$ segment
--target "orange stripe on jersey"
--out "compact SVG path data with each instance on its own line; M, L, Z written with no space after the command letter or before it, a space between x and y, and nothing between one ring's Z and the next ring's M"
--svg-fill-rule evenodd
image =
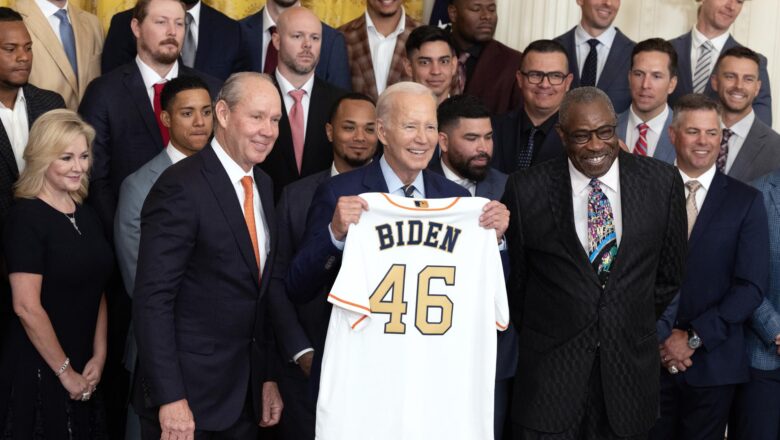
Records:
M369 313L371 313L370 309L361 305L350 302L337 297L331 293L329 296L338 301L345 304L364 310Z
M499 329L504 330L506 330L508 327L508 325L502 325L498 322L496 320L496 325Z
M396 207L403 209L415 211L442 211L447 210L453 207L460 199L460 197L456 197L453 202L449 205L444 207L439 208L407 207L399 204L391 200L389 196L385 193L381 193L387 200L390 204ZM420 199L416 199L419 201Z
M364 315L354 323L351 327L354 330L367 316L368 315Z

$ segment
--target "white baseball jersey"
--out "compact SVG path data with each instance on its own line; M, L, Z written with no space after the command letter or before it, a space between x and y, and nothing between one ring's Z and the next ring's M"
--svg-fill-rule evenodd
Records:
M497 329L506 330L509 317L502 265L494 230L479 227L479 218L487 198L414 199L369 192L361 195L370 208L349 228L340 271L328 299L333 305L325 346L316 417L316 437L322 440L438 440L484 440L493 438L493 416Z

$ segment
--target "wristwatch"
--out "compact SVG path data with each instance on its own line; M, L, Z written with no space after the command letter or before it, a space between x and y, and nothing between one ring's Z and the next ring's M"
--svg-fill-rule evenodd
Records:
M687 330L688 338L688 344L689 348L695 350L699 348L702 344L702 340L701 339L695 331L694 329L690 328Z

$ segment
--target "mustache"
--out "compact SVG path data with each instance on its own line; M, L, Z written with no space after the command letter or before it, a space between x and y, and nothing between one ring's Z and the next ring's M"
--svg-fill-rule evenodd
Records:
M488 163L491 159L491 156L484 152L480 153L479 153L471 158L470 161L478 160L480 159L484 159L488 161Z
M169 38L169 39L164 40L159 44L162 45L171 44L177 47L179 47L179 44L177 40L173 38Z

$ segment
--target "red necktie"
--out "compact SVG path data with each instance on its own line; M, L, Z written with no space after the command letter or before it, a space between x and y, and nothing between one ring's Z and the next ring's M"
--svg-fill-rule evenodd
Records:
M168 128L164 126L161 120L161 114L162 110L161 103L161 94L163 89L165 85L165 82L161 83L153 84L154 91L153 106L156 120L159 127L163 142L162 148L168 147L169 139L169 132Z
M304 112L301 100L306 93L306 91L298 88L287 93L295 100L289 114L290 125L296 163L299 174L301 173L302 159L304 147L304 141L305 137L304 128Z
M642 123L637 126L639 132L639 136L636 142L634 149L635 154L643 156L647 156L647 139L646 137L649 126L645 123Z
M273 75L276 69L278 61L278 54L277 50L273 44L272 40L272 36L276 33L276 26L271 26L269 29L269 38L264 65L263 72L270 75Z

